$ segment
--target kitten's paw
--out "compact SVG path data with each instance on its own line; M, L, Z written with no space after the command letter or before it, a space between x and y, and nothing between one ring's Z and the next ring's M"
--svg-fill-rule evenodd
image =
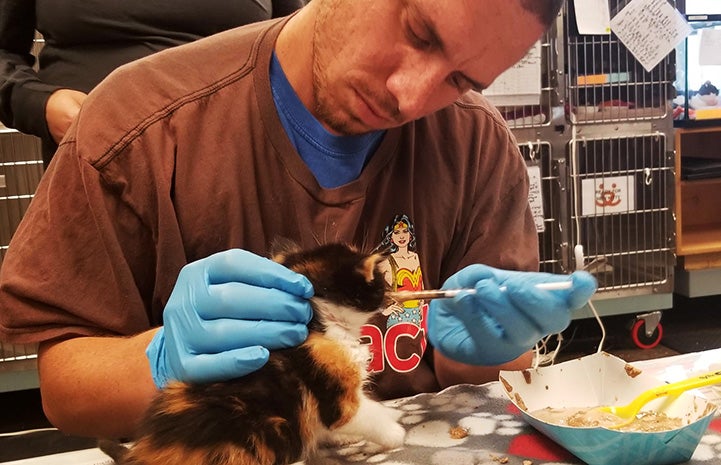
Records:
M362 435L344 434L339 433L335 432L329 432L321 438L319 442L322 446L331 447L337 447L346 446L357 443L363 441L364 437Z
M383 428L383 434L379 437L375 439L377 443L387 449L394 449L402 447L405 439L406 431L400 424L393 422L395 423L390 424Z
M383 405L382 407L384 408L384 412L386 416L392 419L397 422L403 416L403 412L400 410L387 406Z

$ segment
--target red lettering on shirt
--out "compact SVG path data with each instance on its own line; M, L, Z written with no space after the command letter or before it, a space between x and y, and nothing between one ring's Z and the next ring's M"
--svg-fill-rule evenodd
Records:
M362 344L368 344L371 359L368 366L368 371L372 373L381 372L384 370L383 341L383 332L377 326L368 324L363 326L361 329L361 336L360 340Z
M418 366L426 346L425 335L421 328L411 323L402 322L394 325L386 331L384 347L385 358L388 362L389 366L398 372L409 372ZM398 345L402 337L415 339L420 335L421 340L418 346L420 353L411 353L407 358L402 358L398 353Z
M361 342L368 345L371 357L368 369L371 373L381 372L387 368L399 372L409 372L415 369L419 364L427 347L426 333L427 329L426 317L428 312L428 304L424 304L421 308L422 319L420 327L410 322L400 322L393 325L384 332L376 325L364 325L361 330ZM400 347L404 349L401 354L399 349Z

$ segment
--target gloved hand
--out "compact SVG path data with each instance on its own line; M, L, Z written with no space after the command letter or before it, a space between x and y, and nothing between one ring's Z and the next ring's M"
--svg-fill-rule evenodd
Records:
M431 301L428 316L428 338L432 345L445 356L463 363L477 365L497 365L514 359L530 349L544 336L562 331L571 321L571 311L585 305L598 287L595 278L587 272L577 271L570 275L558 275L546 273L509 271L501 270L484 265L470 265L450 277L443 285L443 289L475 289L476 293L460 293L452 299L437 299ZM565 281L571 279L572 287L565 290L544 290L533 286L539 283Z
M268 360L270 350L295 346L303 342L308 335L307 324L313 316L309 300L313 293L312 285L306 278L275 262L243 250L234 249L218 253L186 265L180 272L163 314L164 326L156 334L146 350L155 384L161 389L171 380L198 382L211 382L241 377L262 367Z

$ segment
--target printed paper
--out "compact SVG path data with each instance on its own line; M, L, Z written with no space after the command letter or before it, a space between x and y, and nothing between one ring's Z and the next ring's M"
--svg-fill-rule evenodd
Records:
M527 166L530 184L529 191L529 200L537 232L541 233L545 231L544 212L542 190L542 180L540 167L537 165Z
M617 35L619 39L646 70L650 71L680 44L693 30L680 13L666 0L632 0L629 4L611 19L611 29Z
M541 94L541 44L539 40L520 61L500 75L483 93L494 105L501 106L539 105Z
M618 176L614 177L608 177L585 179L581 181L582 205L582 215L602 215L618 213L626 213L635 210L635 180L633 176Z

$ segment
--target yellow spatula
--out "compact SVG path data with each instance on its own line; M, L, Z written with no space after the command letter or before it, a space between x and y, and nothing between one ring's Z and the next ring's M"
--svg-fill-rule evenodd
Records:
M605 406L599 407L600 410L606 412L616 415L620 418L619 423L610 428L616 429L620 428L632 422L636 417L641 408L649 402L660 397L677 395L685 391L718 383L721 383L721 371L715 371L673 383L663 385L644 391L628 404L623 406Z

